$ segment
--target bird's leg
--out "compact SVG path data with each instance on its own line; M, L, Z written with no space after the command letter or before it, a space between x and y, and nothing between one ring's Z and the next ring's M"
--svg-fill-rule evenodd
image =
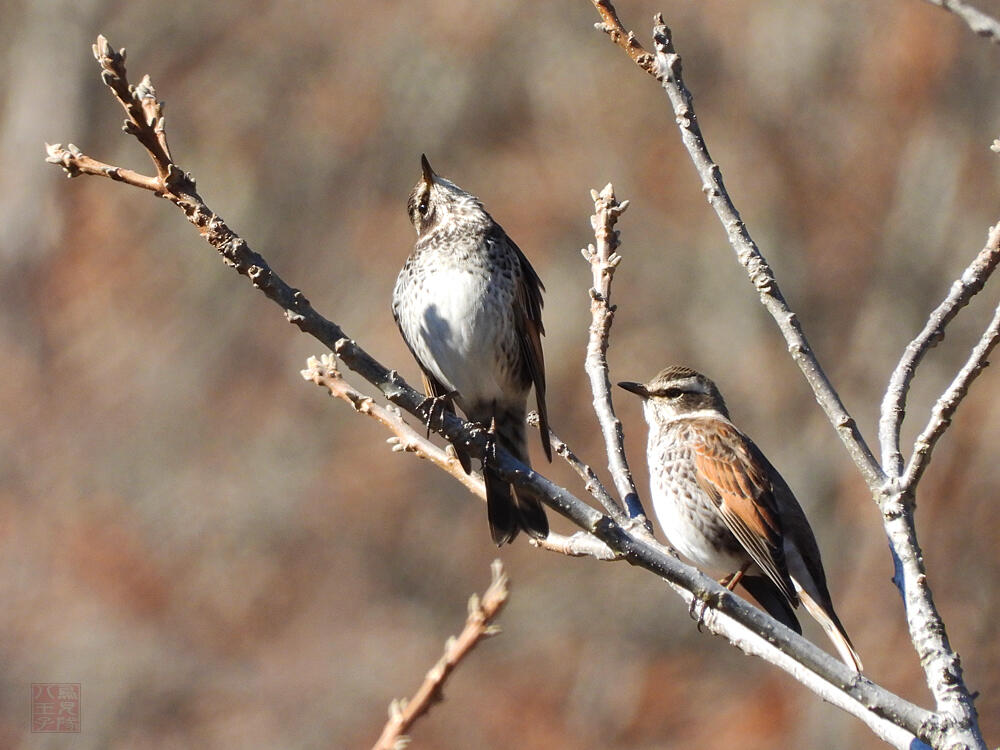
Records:
M733 591L752 563L749 561L738 570L718 580L718 583L730 591Z
M454 401L458 394L458 391L453 391L437 396L427 396L421 403L419 407L421 410L426 412L425 424L427 437L429 437L434 421L442 419L447 408L453 405Z
M489 427L487 431L487 443L483 458L483 463L484 467L488 463L495 465L497 457L496 422L495 417L491 418Z

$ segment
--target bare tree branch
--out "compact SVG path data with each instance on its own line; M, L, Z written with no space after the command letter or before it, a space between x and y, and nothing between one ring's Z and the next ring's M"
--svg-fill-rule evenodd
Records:
M495 463L499 476L535 496L601 541L620 558L650 571L677 589L689 604L695 600L714 610L708 630L744 647L747 642L764 658L790 672L790 662L774 656L778 653L789 655L798 666L815 676L803 684L818 692L822 682L842 692L857 704L860 718L874 728L884 718L928 744L937 745L951 728L943 717L904 700L850 670L839 661L692 567L684 564L634 523L624 527L498 448ZM139 106L123 103L135 134L151 153L162 189L153 190L181 208L207 241L221 253L224 260L285 311L286 319L330 348L342 362L378 388L391 402L424 421L428 418L424 396L410 387L398 374L385 368L352 340L337 325L318 314L301 292L287 285L249 245L208 208L194 190L194 180L171 161L162 169L162 158L169 159L161 115L149 116L161 112L149 84L132 90L125 77L124 53L114 53L102 36L97 43L105 80L120 100L128 90ZM482 426L467 423L450 413L435 419L434 430L475 457L482 458L491 442ZM76 149L49 148L49 160L63 167L69 175L94 174L114 179L107 169L83 172L86 157ZM362 407L367 397L360 394L344 399L362 405L361 413L375 416L370 407ZM397 437L404 448L414 445L409 434ZM575 535L562 544L567 550L576 548ZM378 416L393 430L388 410ZM147 190L149 185L132 183Z
M157 171L157 175L164 188L175 188L174 177L181 179L184 175L175 167L167 144L162 104L158 100L148 75L144 77L138 86L129 86L127 78L125 64L126 52L123 48L116 53L104 36L99 34L96 44L92 46L93 53L102 69L102 80L112 91L127 114L122 131L137 138L149 155Z
M903 476L903 460L899 444L901 424L905 416L907 394L916 369L929 349L943 339L946 326L958 313L984 286L987 280L1000 262L1000 222L989 230L987 243L957 281L953 283L945 300L931 313L923 330L907 346L891 377L881 406L879 432L883 466L890 476L899 477ZM906 482L903 486L912 487L912 482Z
M1000 44L1000 23L992 17L961 0L925 0L931 4L945 9L953 13L963 20L973 32L996 44Z
M947 633L931 592L921 549L917 541L912 505L903 492L891 494L883 506L883 524L894 558L895 573L894 581L902 596L910 637L937 707L937 715L944 721L940 744L930 743L936 747L986 748L979 727L973 699L964 681L959 655L952 649Z
M129 169L114 166L104 163L82 154L74 144L69 143L65 149L58 144L46 144L47 156L46 161L63 167L69 178L85 174L105 177L157 193L162 195L162 184L158 178L146 176Z
M395 700L390 704L389 713L390 717L372 750L400 750L407 745L406 735L416 720L429 711L434 704L443 700L443 687L450 675L461 662L482 640L498 633L500 628L491 624L498 615L506 602L509 594L508 581L501 562L498 558L491 565L491 583L481 598L473 594L468 603L468 615L465 626L458 637L448 637L442 657L427 674L423 683L410 700L403 699Z
M590 191L596 207L591 220L597 246L591 244L581 252L592 268L593 285L590 290L592 319L585 363L594 399L593 404L604 438L611 473L627 514L623 516L617 504L605 507L619 524L634 518L651 530L643 509L625 456L622 426L614 411L608 374L607 349L615 308L611 303L611 288L614 272L621 259L616 252L620 235L614 228L619 217L628 208L628 201L618 203L610 183L600 192Z
M398 409L393 406L384 407L376 403L371 396L351 387L337 369L335 359L327 353L318 358L309 357L306 369L300 372L304 379L327 389L330 395L349 403L356 412L370 417L390 430L394 435L387 440L394 452L406 452L427 460L456 479L472 494L485 503L485 489L481 474L467 474L461 466L450 443L444 450L437 446L406 423ZM585 532L579 532L571 537L551 533L545 539L537 540L534 546L571 556L590 556L600 560L609 561L617 559L618 555L592 535ZM564 443L559 444L568 451Z
M920 747L919 741L938 748L944 735L945 723L940 716L894 696L889 703L884 690L810 642L798 645L796 634L755 607L747 607L746 602L707 576L667 555L649 555L647 540L635 537L627 561L649 568L666 580L688 605L689 610L701 610L704 625L710 632L723 637L745 652L759 657L791 674L813 692L860 719L881 737L887 729L883 719L910 734L908 744L903 733L891 733L900 743L897 747ZM837 693L843 694L838 699L830 697ZM807 673L809 679L799 679Z
M923 750L930 747L924 742L915 738L914 734L904 728L898 717L884 717L869 711L863 701L842 691L835 685L827 682L797 662L796 658L785 653L749 633L747 638L743 638L738 627L728 629L728 637L735 646L748 654L759 656L779 666L823 699L859 719L884 741L900 750ZM714 610L705 610L704 621L711 627L717 614Z
M594 24L596 28L608 34L612 41L619 45L640 68L655 78L657 77L654 62L654 58L638 41L634 33L625 29L618 17L615 9L610 0L591 0L602 19L602 23Z
M928 463L935 444L950 424L952 415L966 395L971 384L988 364L987 359L1000 338L1000 306L998 306L991 322L959 373L934 406L928 423L915 441L914 451L902 480L903 487L910 488L915 487Z
M701 178L704 192L728 235L729 241L760 295L761 301L777 322L792 355L865 480L881 510L897 568L902 576L901 587L911 636L944 723L944 745L984 748L971 695L964 683L958 657L950 647L943 622L933 603L913 523L912 508L906 505L904 493L878 463L809 346L797 318L785 302L773 274L747 230L726 191L719 168L711 158L697 122L691 94L683 82L681 61L673 46L670 31L659 14L655 17L653 35L656 54L652 69L632 33L626 32L608 0L591 0L604 20L597 26L625 50L638 66L661 82L670 100L683 142Z
M393 452L404 452L411 453L436 465L462 484L469 492L485 501L484 486L480 475L466 474L450 445L445 449L440 448L415 430L404 421L398 409L392 406L384 407L376 403L371 396L354 388L344 380L336 365L336 361L331 355L325 354L319 358L311 357L307 360L307 368L300 373L304 379L327 389L330 395L349 403L356 412L370 417L390 430L394 434L387 441L392 447Z

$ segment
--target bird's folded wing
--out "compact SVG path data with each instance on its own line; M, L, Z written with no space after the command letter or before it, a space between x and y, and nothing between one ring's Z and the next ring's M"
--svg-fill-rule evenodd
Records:
M725 524L756 563L792 604L797 604L798 599L787 571L783 550L781 523L766 470L755 462L746 447L746 438L734 428L725 424L718 424L711 433L701 434L693 446L699 484L715 503Z

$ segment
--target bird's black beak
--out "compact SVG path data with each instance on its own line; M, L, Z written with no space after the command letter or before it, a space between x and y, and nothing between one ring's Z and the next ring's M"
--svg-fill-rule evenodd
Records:
M424 154L421 155L421 164L424 182L432 183L434 179L435 174L429 163L429 162Z
M625 390L645 398L649 396L649 392L645 385L641 383L626 381L618 382L618 386Z

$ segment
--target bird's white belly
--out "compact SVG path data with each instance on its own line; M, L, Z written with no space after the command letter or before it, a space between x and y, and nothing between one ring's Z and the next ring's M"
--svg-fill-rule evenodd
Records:
M497 312L488 308L485 293L488 279L458 268L440 270L425 276L407 311L407 325L422 365L450 390L457 391L464 403L498 399L503 394L496 378L496 342L499 334Z
M653 492L653 500L654 512L670 544L681 554L699 567L716 571L719 562L718 555L713 545L709 544L700 526L692 521L689 513L682 511L678 500L671 496L666 496L662 493Z

